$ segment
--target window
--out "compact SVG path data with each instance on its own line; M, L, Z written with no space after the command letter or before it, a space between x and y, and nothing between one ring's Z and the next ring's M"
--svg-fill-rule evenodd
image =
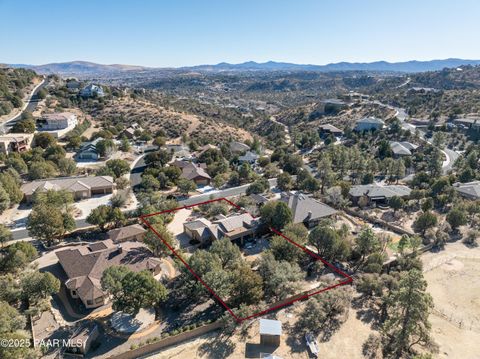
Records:
M103 297L98 297L100 298L96 298L95 301L96 304L99 304L103 302Z
M92 305L93 303L93 301L91 300L87 300L87 305Z

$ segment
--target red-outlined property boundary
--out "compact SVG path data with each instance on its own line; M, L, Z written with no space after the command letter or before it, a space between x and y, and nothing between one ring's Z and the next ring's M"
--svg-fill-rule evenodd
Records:
M174 212L183 209L189 209L198 206L215 202L224 201L239 210L249 214L252 218L256 218L247 211L231 201L223 197L210 200L163 211L140 216L141 221L155 234L158 236L169 249L185 266L192 274L225 308L232 316L239 323L245 320L251 319L292 304L298 301L303 300L318 294L352 282L353 278L313 252L290 239L274 228L270 228L271 231L287 240L287 241L296 246L317 260L319 260L333 271L345 278L345 280L330 286L322 288L314 292L304 294L299 296L297 295L292 296L293 299L271 307L265 310L253 314L246 317L238 317L228 305L216 294L214 290L209 287L203 280L174 249L170 244L165 241L162 237L153 227L147 219L147 218L158 215Z

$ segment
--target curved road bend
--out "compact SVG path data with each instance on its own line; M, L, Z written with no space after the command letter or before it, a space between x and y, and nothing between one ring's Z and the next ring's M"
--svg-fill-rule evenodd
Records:
M11 128L14 124L20 120L22 115L25 111L34 112L37 106L40 99L38 97L38 92L48 84L48 79L44 78L41 83L36 86L32 91L28 99L25 103L20 113L13 117L7 120L0 124L0 133L5 133L7 129Z

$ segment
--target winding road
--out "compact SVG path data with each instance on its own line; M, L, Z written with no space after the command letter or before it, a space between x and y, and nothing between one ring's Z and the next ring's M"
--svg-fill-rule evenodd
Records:
M9 119L4 121L0 124L0 133L5 133L16 123L21 119L22 115L25 111L33 112L38 104L40 100L38 97L38 92L48 84L48 80L44 77L40 83L33 89L28 99L24 104L20 113Z

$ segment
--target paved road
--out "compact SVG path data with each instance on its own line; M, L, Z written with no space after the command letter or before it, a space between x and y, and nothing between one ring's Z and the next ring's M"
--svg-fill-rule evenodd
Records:
M31 239L26 228L19 228L21 229L16 229L12 230L13 240L27 240ZM80 229L92 226L86 222L86 219L77 219L78 220L75 220L77 230L78 229Z
M131 186L134 187L138 186L141 182L141 176L143 172L146 168L146 166L144 158L145 154L141 156L140 156L133 166L130 173L130 178Z
M10 128L17 122L21 119L22 113L26 111L34 112L37 105L40 100L38 97L38 92L48 84L48 80L43 79L41 83L33 90L24 108L19 114L12 118L0 124L0 133L5 133Z
M182 201L179 201L180 204L184 206L187 205L191 205L199 203L213 199L235 196L245 194L247 189L251 184L247 184L241 186L224 189L225 190L214 191L200 195L196 195ZM271 188L276 187L277 183L277 179L273 178L268 180Z

